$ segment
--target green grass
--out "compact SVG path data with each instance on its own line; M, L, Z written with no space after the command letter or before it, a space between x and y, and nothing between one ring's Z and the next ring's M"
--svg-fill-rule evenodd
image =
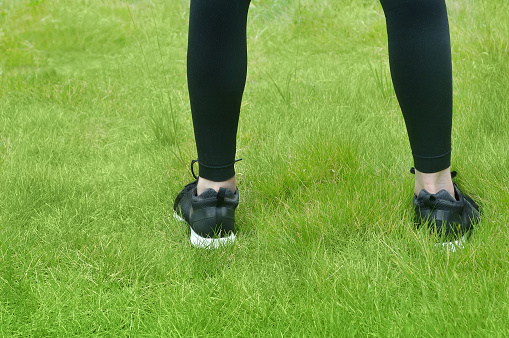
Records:
M187 229L170 216L174 196L191 178L187 165L196 156L188 99L185 64L187 40L188 1L108 0L84 1L5 0L0 3L0 336L408 336L507 336L509 311L509 228L509 151L509 5L503 1L449 1L455 83L453 162L463 188L484 204L483 220L464 249L454 253L435 248L430 237L413 229L411 202L414 178L408 171L412 163L404 122L390 82L384 16L378 1L254 0L248 24L249 68L238 139L238 157L245 159L237 165L242 203L237 212L238 240L235 246L213 251L196 250L189 245Z

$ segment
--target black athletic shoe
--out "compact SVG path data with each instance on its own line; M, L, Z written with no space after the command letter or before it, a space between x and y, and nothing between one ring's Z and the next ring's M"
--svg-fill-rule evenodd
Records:
M479 207L469 196L462 194L457 185L453 183L456 198L454 198L445 190L441 190L435 194L431 194L423 189L418 195L414 195L413 203L415 211L416 220L418 227L425 225L429 228L431 232L439 236L444 240L449 242L444 242L445 245L452 244L461 247L463 242L474 226L480 219L480 211ZM457 175L455 171L450 174L453 178Z
M204 248L216 248L222 245L233 243L235 239L234 230L235 232L235 210L239 202L239 193L237 189L235 193L228 189L220 188L218 192L212 189L208 189L198 196L196 190L197 180L185 186L183 190L178 194L174 203L174 216L178 219L185 222L189 225L191 234L190 239L193 246Z

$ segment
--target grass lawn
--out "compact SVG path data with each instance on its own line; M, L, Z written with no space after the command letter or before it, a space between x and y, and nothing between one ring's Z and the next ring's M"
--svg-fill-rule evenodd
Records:
M431 237L413 228L411 154L402 116L390 80L384 15L378 1L252 0L248 26L249 67L238 138L238 157L245 159L236 165L242 202L237 211L238 241L234 246L211 251L190 247L188 229L172 218L173 198L190 179L189 162L196 156L186 81L186 57L189 2L182 0L0 0L0 336L363 336L509 336L509 23L509 3L504 0L481 1L449 0L454 82L453 169L458 171L460 187L483 204L483 219L464 248L454 253L434 247Z

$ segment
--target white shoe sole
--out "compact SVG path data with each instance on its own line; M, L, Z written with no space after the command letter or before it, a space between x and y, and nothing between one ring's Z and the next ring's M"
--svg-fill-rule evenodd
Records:
M459 249L463 249L464 248L464 244L466 240L466 235L464 235L459 239L454 241L448 242L437 243L436 242L435 247L441 247L444 249L452 251L450 252L455 252Z
M202 237L195 233L193 229L189 225L190 231L190 239L191 243L194 247L208 249L216 249L223 246L227 246L233 244L235 241L235 236L232 232L228 237L214 238L206 238ZM175 212L174 211L173 215L176 220L187 223L184 219Z

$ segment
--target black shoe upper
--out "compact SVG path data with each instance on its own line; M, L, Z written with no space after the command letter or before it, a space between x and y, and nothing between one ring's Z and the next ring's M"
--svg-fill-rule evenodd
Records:
M220 188L218 192L212 189L208 189L198 196L196 192L197 180L185 186L178 195L174 204L174 210L183 217L197 235L205 238L220 237L226 236L230 233L235 231L235 210L239 202L239 194L238 190L234 193L228 189Z
M196 194L197 180L196 180L186 185L181 191L180 191L175 200L173 209L182 217L188 224L190 219L189 215L191 208L191 195Z
M478 205L469 197L462 194L454 182L454 188L456 199L451 196L446 190L441 190L435 194L431 194L423 189L418 195L414 195L413 203L418 226L425 224L430 228L430 230L440 236L457 239L472 229L475 223L479 221L480 217Z

